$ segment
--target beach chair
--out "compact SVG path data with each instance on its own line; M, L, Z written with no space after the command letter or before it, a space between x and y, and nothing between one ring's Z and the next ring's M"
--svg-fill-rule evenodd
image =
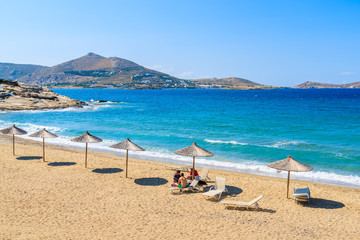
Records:
M209 181L210 181L210 177L208 177L209 169L210 168L204 167L202 170L201 175L200 173L199 180L201 181L206 181L204 182Z
M294 189L293 197L295 201L300 202L306 203L310 202L310 191L308 187L306 188L302 188Z
M217 177L215 179L215 185L210 188L208 192L203 193L203 196L206 198L215 198L216 196L220 196L216 199L219 200L224 192L229 194L228 190L226 188L226 180L225 178Z
M189 186L184 188L174 187L169 187L168 189L172 192L174 192L179 191L179 195L180 194L186 191L193 191L193 192L201 190L198 187L198 185L199 181L195 179L196 180L193 180Z
M187 166L183 167L175 166L165 165L165 169L175 171L179 170L184 172L188 172L190 171L190 167Z
M260 195L260 196L256 198L249 202L240 201L230 200L222 200L220 203L225 205L225 208L234 208L232 209L240 208L244 208L248 210L252 209L257 210L261 209L257 202L263 198L263 195Z

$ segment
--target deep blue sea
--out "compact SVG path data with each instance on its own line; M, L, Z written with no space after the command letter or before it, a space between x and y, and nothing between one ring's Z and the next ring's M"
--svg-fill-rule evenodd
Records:
M288 174L266 167L268 163L283 159L290 155L295 159L313 167L314 171L305 173L292 173L292 178L355 187L360 187L360 89L305 89L249 90L133 90L108 89L55 89L56 92L91 104L84 108L72 108L59 110L35 111L0 112L0 128L8 127L15 122L30 133L45 127L62 137L55 139L49 139L47 142L77 147L84 147L69 140L87 131L105 140L99 144L89 144L92 150L118 151L107 147L112 144L124 140L128 137L137 144L146 149L146 152L135 152L130 156L146 159L190 165L191 158L175 155L174 151L194 143L216 154L210 158L199 158L197 162L198 166L208 165L209 167L285 178ZM90 103L91 100L106 100L106 103Z

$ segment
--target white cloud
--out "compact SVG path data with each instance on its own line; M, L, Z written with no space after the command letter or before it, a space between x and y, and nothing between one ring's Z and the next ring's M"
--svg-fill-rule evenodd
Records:
M184 72L182 73L176 74L177 77L184 78L188 78L192 76L193 76L194 73L192 72Z
M340 73L340 75L353 75L356 73L352 72L344 72Z
M158 71L166 73L170 73L175 69L173 68L161 65L154 65L152 66L146 66L146 68L152 69Z

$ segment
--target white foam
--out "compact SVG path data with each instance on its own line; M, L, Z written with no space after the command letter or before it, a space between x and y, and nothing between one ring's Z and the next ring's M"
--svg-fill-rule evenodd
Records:
M93 103L100 104L106 103L119 104L125 104L126 102L113 101L109 101L101 100L103 101L97 100L95 100L92 99L86 103L91 103L89 104Z
M279 141L271 145L263 145L264 147L275 148L280 148L285 146L294 145L304 144L304 142L298 141Z
M215 143L226 144L241 145L248 145L248 143L242 143L235 141L230 141L214 140L206 139L203 141L210 143Z
M63 108L57 109L47 109L29 110L24 110L6 111L1 111L0 113L7 113L11 112L24 113L34 113L53 112L91 112L101 109L99 108L112 107L112 105L100 104L89 104L84 106L78 107L74 106L74 107Z
M37 125L29 123L8 122L0 120L0 128L5 128L10 127L14 124L15 124L19 127L25 130L29 133L32 133L40 130L44 128L45 128L50 131L55 132L61 132L67 129L61 129L57 127L49 126ZM26 138L26 135L22 137Z

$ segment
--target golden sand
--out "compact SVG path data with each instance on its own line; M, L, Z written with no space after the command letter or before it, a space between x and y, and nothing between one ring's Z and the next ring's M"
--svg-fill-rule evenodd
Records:
M172 181L173 171L165 170L164 163L133 159L129 160L129 178L125 179L125 159L114 154L89 151L88 168L84 169L84 151L53 145L47 145L47 162L42 162L42 145L38 142L18 138L16 148L16 156L12 155L11 139L2 135L0 139L0 239L360 239L360 189L350 188L292 180L290 184L291 188L309 186L313 197L312 202L307 205L301 205L286 197L286 179L281 179L210 169L210 176L212 180L217 176L226 178L230 196L224 195L225 199L243 200L248 201L262 194L264 198L260 201L261 211L227 210L219 202L205 200L200 193L186 193L179 195L171 194L168 188Z

